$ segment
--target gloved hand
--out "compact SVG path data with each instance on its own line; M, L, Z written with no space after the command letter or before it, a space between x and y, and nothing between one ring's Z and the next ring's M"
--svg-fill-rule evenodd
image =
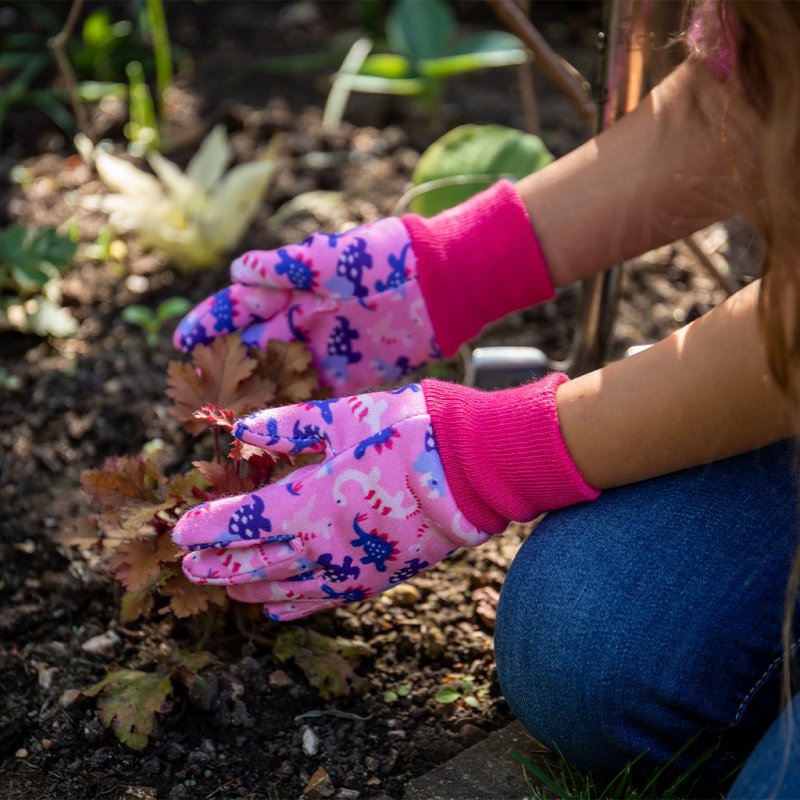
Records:
M232 284L196 306L180 323L174 335L175 346L186 351L232 331L240 331L245 343L264 348L270 339L306 342L324 382L341 394L395 381L431 360L452 354L486 324L514 311L551 298L553 291L545 261L523 204L512 185L505 180L455 208L427 220L414 215L380 220L340 234L312 234L304 242L270 251L250 251L233 262L231 269Z
M554 394L566 376L555 374L533 385L491 394L433 380L395 390L263 410L238 421L233 432L238 439L276 453L324 452L325 458L251 494L221 499L190 510L178 521L173 534L174 542L190 551L183 559L184 574L193 582L225 585L233 599L264 604L265 612L273 619L292 620L328 607L365 599L425 570L463 546L477 545L504 529L509 519L532 519L543 511L596 497L571 460L559 429Z

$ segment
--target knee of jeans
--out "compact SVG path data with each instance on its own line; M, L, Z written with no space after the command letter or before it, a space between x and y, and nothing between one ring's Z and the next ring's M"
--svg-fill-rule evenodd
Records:
M536 530L523 546L506 576L498 608L495 637L495 656L501 689L513 712L537 739L578 766L601 773L612 774L645 751L652 750L652 743L638 725L653 670L645 667L633 641L621 647L617 631L624 608L614 608L607 592L602 603L598 602L598 588L581 587L559 575L557 556Z

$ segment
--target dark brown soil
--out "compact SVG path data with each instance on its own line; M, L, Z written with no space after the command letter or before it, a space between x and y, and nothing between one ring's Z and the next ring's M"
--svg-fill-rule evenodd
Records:
M162 298L182 294L195 302L225 284L225 269L186 276L130 243L123 270L79 256L63 282L64 301L81 324L75 337L58 341L0 333L0 365L21 381L18 390L0 389L0 795L4 800L102 798L297 798L319 766L352 798L402 797L405 781L446 760L512 718L497 683L492 654L491 608L507 567L528 528L517 525L478 551L459 557L415 580L410 591L318 615L296 624L327 634L362 639L376 652L358 671L369 680L366 695L323 702L298 669L276 662L271 645L283 626L262 620L242 630L206 629L203 647L216 655L206 696L191 701L179 691L167 704L145 751L131 752L102 727L92 703L71 705L63 693L90 686L115 665L148 667L176 647L197 648L199 628L165 619L123 626L118 621L119 592L96 553L60 543L65 528L89 510L78 488L80 470L99 466L110 455L136 453L151 439L164 439L172 466L185 465L202 449L169 417L164 389L167 362L174 357L166 333L154 348L120 318L122 309L135 302L155 307ZM174 3L167 5L172 36L188 56L173 96L174 135L187 143L171 156L184 162L211 123L222 121L231 132L238 157L249 158L277 132L284 133L280 170L241 250L297 240L313 230L373 219L392 213L422 149L451 126L468 121L524 126L513 70L480 74L453 81L436 121L420 120L412 104L381 97L354 97L339 133L323 136L320 124L326 89L325 71L273 76L256 69L258 58L324 47L329 36L356 24L349 16L356 4L329 2L302 5L318 12L309 19L297 13L298 3ZM18 112L6 124L0 167L2 217L32 225L61 224L75 216L85 245L95 240L103 219L80 209L79 198L103 190L92 174L74 155L64 135L35 114ZM723 295L684 249L670 246L631 266L613 347L617 357L629 346L660 338ZM486 332L481 343L535 344L558 358L566 353L575 323L575 291L541 308L516 315ZM567 55L591 69L595 4L548 4L543 25ZM580 143L580 125L565 100L541 80L539 101L545 140L560 155ZM303 192L318 189L342 192L342 200L293 217L276 231L269 217L282 203ZM446 677L465 674L490 688L476 708L434 700ZM95 109L95 126L119 142L124 108ZM121 639L106 655L87 654L81 643L110 629ZM471 24L496 24L487 8L462 1L458 9ZM303 734L308 727L319 740L316 755L303 753ZM269 677L278 668L289 673L291 684L273 689ZM18 163L29 173L24 184L12 183L8 173ZM355 715L296 718L307 712L333 709ZM409 696L387 701L385 692L410 685Z

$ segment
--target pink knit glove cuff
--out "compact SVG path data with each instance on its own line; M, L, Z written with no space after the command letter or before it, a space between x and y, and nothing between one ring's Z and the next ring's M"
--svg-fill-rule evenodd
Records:
M509 520L530 521L543 512L598 498L600 492L587 483L570 456L559 426L556 402L556 389L569 378L559 373L554 373L540 381L517 388L492 392L486 392L433 380L423 381L422 387L448 485L456 503L466 518L477 528L493 534L503 532Z
M546 262L524 205L512 183L502 181L457 207L427 220L415 215L407 215L401 218L409 233L417 259L418 279L439 346L446 356L453 355L461 344L472 338L487 324L497 320L509 313L551 299L554 293Z

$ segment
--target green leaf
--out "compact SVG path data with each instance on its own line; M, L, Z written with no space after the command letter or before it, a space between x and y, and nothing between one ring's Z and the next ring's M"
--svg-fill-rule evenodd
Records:
M407 696L411 693L412 687L409 685L401 685L397 687L396 691L399 697L403 697Z
M303 671L312 686L316 687L323 699L343 696L359 691L366 685L364 679L354 673L354 666L363 658L373 655L374 651L366 643L340 638L331 638L307 629L293 629L282 633L277 637L274 648L274 655L281 661L292 659Z
M441 56L455 28L455 16L451 7L443 0L397 0L391 10L387 20L387 35L391 49L396 52L407 55L414 61Z
M549 164L554 159L539 137L514 129L498 125L473 125L469 124L453 129L431 145L419 159L413 175L413 184L418 187L438 180L447 185L439 187L433 186L421 192L412 200L411 207L413 211L425 216L430 216L460 203L503 177L518 179ZM467 178L458 186L460 175ZM476 176L473 181L468 176Z
M464 699L465 704L473 708L479 707L479 702L477 698L473 695L466 695Z
M501 31L492 31L478 34L465 40L447 54L441 57L421 60L417 65L418 70L425 75L437 78L444 78L453 75L485 68L509 66L525 63L528 59L528 53L521 41L512 35Z
M175 317L182 316L191 309L191 304L188 299L181 297L173 297L165 300L158 306L155 317L160 323Z
M77 246L68 235L62 235L53 227L40 229L30 240L29 247L31 253L36 255L41 261L51 265L57 269L62 270L69 266L77 250Z
M146 307L142 305L132 305L125 308L122 313L122 317L126 322L140 326L146 329L150 326L154 319L152 312Z
M361 68L359 74L373 76L388 79L396 79L413 77L414 71L412 64L409 59L402 55L396 54L373 54L368 57Z
M444 686L438 690L434 698L438 702L444 704L449 704L454 702L461 697L461 693L456 689L450 686Z
M113 729L116 736L122 743L135 750L142 750L146 746L148 737L153 728L155 717L172 690L169 672L146 673L138 670L129 670L122 669L113 672L83 693L89 697L99 697L97 702L103 724Z
M386 703L391 703L396 701L399 696L396 692L391 690L388 690L383 693L383 701Z

